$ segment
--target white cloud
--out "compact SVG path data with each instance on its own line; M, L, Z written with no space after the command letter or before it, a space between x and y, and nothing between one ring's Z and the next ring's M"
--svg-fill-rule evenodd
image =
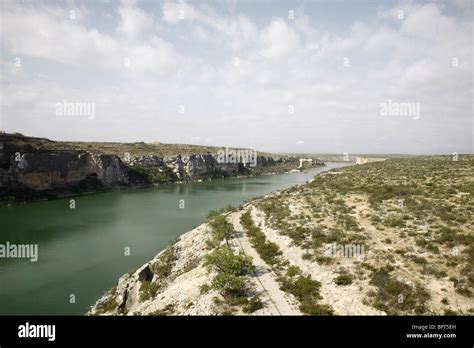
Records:
M454 21L444 16L442 16L438 8L435 4L427 4L422 6L416 7L409 11L406 18L402 21L401 34L418 38L430 42L439 40L440 38L452 38L456 33L456 27Z
M247 17L239 15L234 18L225 17L218 14L211 8L203 5L199 8L183 2L178 3L167 1L162 5L163 21L176 25L180 22L190 22L196 24L195 32L193 33L194 38L206 40L207 41L211 39L217 43L226 45L235 50L242 48L246 44L253 43L258 34L257 27ZM202 26L207 28L206 30Z
M152 20L151 16L146 13L142 10L136 6L135 1L122 1L122 5L119 7L118 12L120 16L120 23L118 29L118 31L131 38L135 38L147 29L151 28L153 20Z
M173 23L177 23L181 21L192 21L199 18L202 15L197 11L195 10L194 6L187 4L183 2L179 2L165 1L162 6L162 10L163 18L166 22Z
M275 19L263 30L261 35L262 43L262 49L260 53L265 57L277 59L287 56L295 52L295 50L299 44L299 38L295 31L287 25L287 23L282 19Z
M185 60L175 51L173 46L156 35L152 35L148 41L135 39L131 41L129 39L134 37L144 30L152 26L151 18L145 15L143 11L132 7L132 3L127 3L118 9L120 20L119 32L127 36L124 37L101 33L95 29L88 29L76 21L69 20L67 11L51 10L43 7L39 8L27 5L23 7L11 6L2 16L4 24L2 28L2 37L5 44L14 55L23 55L42 58L68 65L87 66L107 70L117 70L121 72L126 72L124 64L125 60L130 60L130 69L134 71L146 71L164 74L175 68Z
M378 18L341 23L341 30L337 32L316 25L317 19L300 12L292 22L273 16L271 12L257 22L251 13L228 14L205 5L166 2L154 11L141 9L132 1L114 7L112 28L99 30L91 16L104 17L92 8L84 9L80 20L69 21L67 8L11 2L6 4L1 15L1 36L7 59L20 55L25 65L20 69L15 68L12 61L2 61L2 110L6 129L41 136L75 140L79 139L176 142L181 139L226 146L250 146L269 151L371 152L378 149L382 152L455 151L460 153L469 149L472 138L470 120L472 81L471 23L447 16L436 4L402 6L406 15L401 22L392 17L400 6L381 10ZM63 99L96 102L97 118L93 121L59 119L51 114L50 104ZM387 100L420 102L422 113L420 121L380 118L379 104ZM74 69L80 69L87 84L81 87ZM341 65L344 56L351 60L349 69ZM184 116L177 112L179 104L186 104ZM288 104L295 105L295 114L288 115ZM60 68L71 75L58 78ZM459 65L453 68L452 57L458 57ZM184 10L184 19L180 23L179 10ZM239 57L239 67L234 66L234 57ZM129 58L129 67L124 66L124 58ZM38 63L29 57L42 58Z

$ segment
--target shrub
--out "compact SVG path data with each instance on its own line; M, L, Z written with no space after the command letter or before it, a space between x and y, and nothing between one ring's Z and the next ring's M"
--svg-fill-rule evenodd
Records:
M178 178L171 168L165 166L161 167L153 166L147 166L139 164L135 164L131 169L134 171L143 175L152 183L167 183L172 182L178 180Z
M243 309L244 313L252 313L258 310L259 309L263 308L263 304L261 300L258 296L253 296L248 300Z
M277 244L267 241L264 243L259 245L258 249L257 250L262 258L266 263L270 265L274 265L278 262L278 258L281 254L281 252Z
M151 298L152 299L155 297L159 290L161 286L160 282L156 282L144 281L141 286L140 289L140 299L141 301L145 301Z
M212 210L208 213L207 218L209 220L211 220L219 215L220 215L237 210L236 209L235 207L229 204L224 207L216 210Z
M384 219L384 223L386 226L393 227L405 227L406 222L405 221L401 216L393 215L393 214L388 216Z
M462 286L458 286L455 291L461 295L470 298L472 296L472 292L469 288Z
M212 288L220 291L222 295L227 296L238 297L243 296L246 290L246 284L245 280L241 277L235 274L221 272L216 275L213 280L211 284Z
M425 258L414 255L409 255L410 258L416 263L421 265L425 265L427 264L427 260Z
M302 300L304 299L319 300L321 297L319 291L321 285L319 282L315 281L308 276L304 276L300 275L295 279L284 278L282 282L282 290L290 293Z
M165 252L164 252L156 263L152 265L151 270L160 278L164 278L168 277L171 273L175 260L176 260L175 251L173 247L168 247Z
M337 217L337 221L341 226L347 230L361 231L360 230L360 228L358 224L356 219L352 216L347 214L339 214Z
M206 283L206 284L201 285L200 288L200 292L201 294L205 294L209 292L211 290L211 286L210 285Z
M249 273L254 272L255 268L252 263L252 258L244 254L234 254L229 247L225 246L217 249L205 256L204 265L213 270L217 271L218 273L212 281L211 287L219 291L224 295L236 296L242 294L245 290L246 283L242 276L248 275Z
M267 264L271 266L275 266L280 261L279 258L281 252L278 246L274 243L266 240L265 234L261 230L260 228L255 225L252 219L249 211L241 215L241 222L243 226L246 230L252 245L256 249L260 256Z
M329 265L335 262L335 258L326 256L317 256L316 259L317 263L323 265Z
M353 279L351 275L346 273L344 273L339 275L334 279L334 283L338 285L342 285L343 286L352 284Z
M334 311L330 305L320 304L313 301L303 301L299 307L302 312L309 315L319 315L317 316L326 315L333 315Z
M96 307L96 313L98 314L102 314L113 311L114 310L117 308L118 304L116 301L116 297L115 296L111 296L106 300L102 302L99 303Z
M254 267L250 256L243 254L234 254L232 250L229 247L225 246L215 250L209 254L205 256L205 265L212 267L221 272L233 274L240 276L245 275L249 273L254 271Z
M233 225L227 221L225 216L223 215L214 215L208 222L214 237L214 241L216 242L220 242L224 240L226 240L227 241L230 237L233 231Z
M293 277L301 274L301 270L298 266L292 265L290 265L287 269L287 276L289 277Z
M290 293L296 297L300 303L299 307L302 312L309 315L329 315L333 313L332 307L326 305L322 305L317 302L322 298L319 292L321 285L318 281L313 280L310 276L302 276L299 268L290 266L287 271L286 276L278 278L281 286L281 290Z
M373 285L377 286L378 288L374 295L375 297L374 307L384 311L390 315L400 314L400 312L411 314L423 314L427 311L426 302L430 297L429 293L419 285L413 287L394 278L391 274L394 268L391 266L386 266L372 272L370 283Z

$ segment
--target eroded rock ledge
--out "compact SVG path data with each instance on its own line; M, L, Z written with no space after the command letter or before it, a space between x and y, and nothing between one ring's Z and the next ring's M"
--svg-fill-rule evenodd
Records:
M21 135L0 133L0 204L12 204L77 194L104 191L124 187L144 187L174 182L205 180L220 178L253 175L287 171L298 166L298 158L265 154L256 156L254 166L249 163L221 163L218 159L219 148L212 148L189 145L159 145L140 143L127 144L115 143L77 143L55 142L46 139L27 137ZM322 165L323 163L317 160L311 165Z

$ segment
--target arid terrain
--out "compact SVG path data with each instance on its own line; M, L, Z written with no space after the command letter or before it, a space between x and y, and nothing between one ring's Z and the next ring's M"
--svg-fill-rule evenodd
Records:
M279 315L415 315L466 315L474 313L474 206L472 197L474 193L474 156L425 156L405 158L391 158L384 161L346 167L323 173L304 185L298 186L252 201L237 208L233 207L210 213L207 222L187 233L145 265L122 276L115 287L107 292L91 309L89 315L224 315L228 314Z

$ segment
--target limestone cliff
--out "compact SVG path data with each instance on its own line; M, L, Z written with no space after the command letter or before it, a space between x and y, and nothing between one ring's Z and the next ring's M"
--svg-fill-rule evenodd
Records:
M55 142L45 139L26 137L21 135L1 133L0 138L0 205L30 201L74 194L101 191L121 187L141 187L179 181L205 180L243 175L259 175L266 172L284 171L297 166L297 158L263 155L257 155L254 167L247 163L222 163L218 161L217 152L218 148L206 148L188 145L150 145L142 143L125 144L115 143L77 143ZM197 153L202 151L209 151L206 153Z

